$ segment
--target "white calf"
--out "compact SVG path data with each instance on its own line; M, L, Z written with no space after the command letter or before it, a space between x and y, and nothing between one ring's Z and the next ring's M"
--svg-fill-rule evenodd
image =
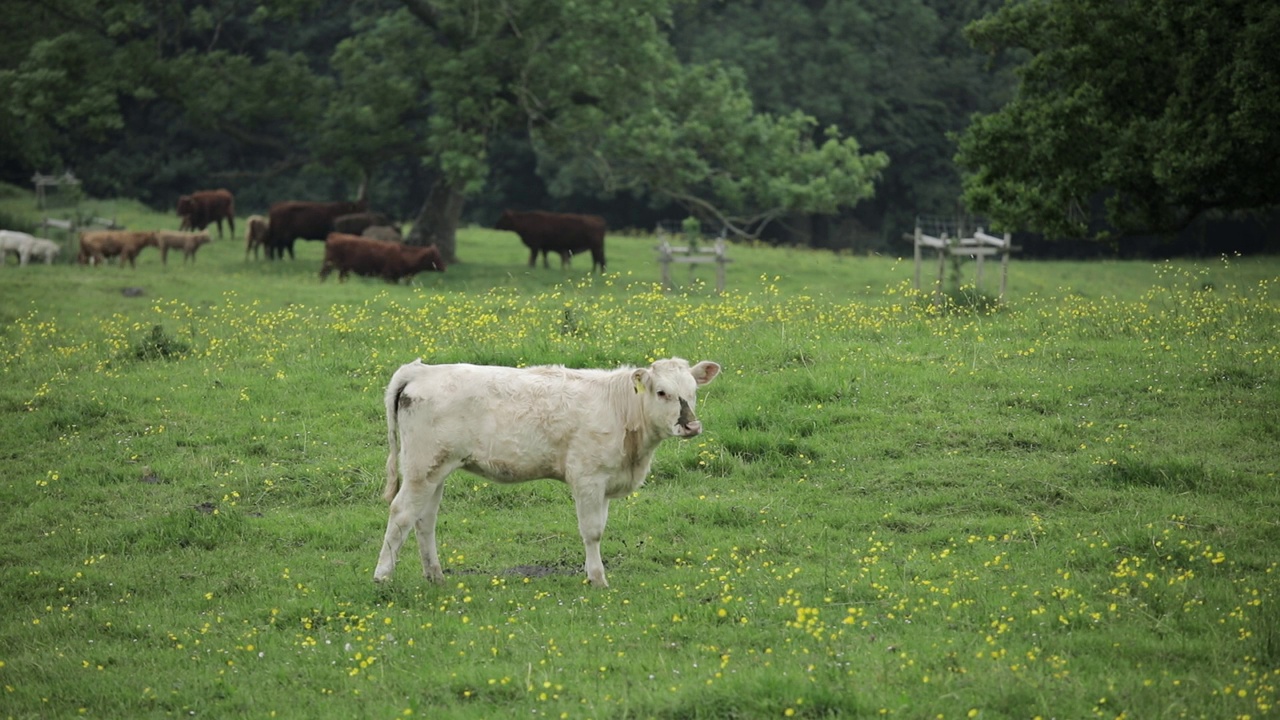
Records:
M42 258L46 264L52 264L57 255L61 252L61 247L55 242L48 239L36 237L30 245L29 253L29 257Z
M669 437L695 437L703 429L694 412L697 387L713 381L722 367L707 360L690 367L686 360L674 358L654 362L650 368L622 368L615 370L582 370L553 366L517 368L461 364L432 366L415 360L395 372L384 395L389 445L385 497L390 503L389 519L374 578L377 582L390 578L400 549L411 528L416 530L424 573L430 580L444 580L434 535L445 477L458 467L500 483L515 483L542 478L561 479L571 488L586 556L585 571L593 586L607 586L600 550L610 499L627 496L646 480L657 444Z
M29 234L16 231L0 230L0 261L7 261L8 254L12 251L17 255L20 265L26 265L31 246L35 238Z

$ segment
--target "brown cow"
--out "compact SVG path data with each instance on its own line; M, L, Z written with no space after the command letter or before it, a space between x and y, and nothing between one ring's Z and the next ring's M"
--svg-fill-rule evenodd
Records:
M553 251L561 255L562 267L568 267L572 254L590 250L593 259L592 270L598 266L601 272L605 272L605 259L604 240L606 224L603 218L593 215L559 214L539 211L521 212L506 210L495 226L496 229L515 232L530 250L529 267L535 266L538 253L542 252L544 267L549 267L547 253Z
M220 239L223 235L222 220L226 219L233 236L235 232L234 221L234 197L227 189L198 191L188 195L180 196L177 205L177 213L182 219L179 230L184 231L188 230L203 231L211 224L216 222Z
M156 241L162 257L162 264L167 265L167 254L170 249L181 250L184 256L184 264L189 260L194 263L197 249L211 241L208 232L183 232L157 231L156 236Z
M326 240L324 261L319 275L322 282L335 267L339 272L339 280L343 282L351 271L363 276L380 277L393 284L405 277L410 277L424 271L445 271L445 266L436 246L409 246L339 233L331 233Z
M130 231L85 231L80 234L79 241L80 248L78 258L79 264L90 264L105 263L108 257L118 257L122 268L126 260L131 267L136 267L135 260L139 252L147 246L157 247L156 233L151 231L144 232Z
M390 221L385 214L376 212L361 212L342 215L335 218L333 222L332 231L345 234L360 235L367 227L388 225Z
M246 240L246 253L245 258L247 261L251 250L255 259L259 258L259 248L266 243L269 225L267 217L259 215L252 215L247 219Z
M283 258L285 250L294 259L294 242L299 237L311 240L325 240L332 231L333 221L338 216L367 211L367 201L360 200L353 202L321 202L287 201L275 203L270 207L266 248L268 259Z

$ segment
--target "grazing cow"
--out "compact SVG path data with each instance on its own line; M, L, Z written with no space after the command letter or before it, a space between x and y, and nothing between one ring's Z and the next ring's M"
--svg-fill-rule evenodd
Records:
M344 282L350 272L363 276L380 277L393 284L405 277L412 278L416 273L428 271L445 271L445 266L436 246L409 246L335 232L330 234L326 240L324 261L319 275L322 282L335 267L339 272L339 280Z
M390 223L388 217L382 213L374 212L360 212L341 215L333 219L332 231L345 234L360 235L367 228L371 226L384 226Z
M396 226L388 225L374 225L366 228L359 234L364 237L386 242L401 242L403 238L401 232Z
M537 255L542 252L544 268L548 267L547 252L557 252L562 258L562 268L567 267L573 254L590 250L592 257L592 270L598 266L601 272L605 272L605 256L604 239L607 225L602 217L591 215L559 214L539 211L521 212L506 210L495 225L496 229L514 232L530 250L529 267L535 267Z
M167 265L167 254L170 249L182 250L184 257L184 264L189 260L194 263L198 248L211 241L208 232L183 232L157 231L156 236L156 241L162 257L162 264Z
M255 261L259 256L259 248L265 244L269 226L267 217L259 215L252 215L247 219L246 238L246 253L245 258L247 261L251 250Z
M36 237L31 244L27 257L32 257L43 258L46 264L52 264L57 255L61 254L61 246L56 242L49 239ZM26 265L25 258L22 263Z
M203 231L211 224L216 222L220 239L223 235L222 220L227 220L231 234L235 234L234 219L234 195L225 189L197 191L191 194L180 196L177 205L177 213L182 219L179 230L184 231L188 230Z
M6 264L10 251L17 256L20 265L25 265L31 246L35 239L32 235L23 232L6 230L0 230L0 264Z
M122 268L127 260L131 267L136 267L135 259L142 249L149 246L157 247L156 233L152 231L143 232L131 231L82 231L79 237L80 248L78 258L79 264L90 264L105 263L107 257L120 257L119 263Z
M694 437L703 429L694 412L697 387L711 382L722 370L719 364L703 360L692 367L682 358L656 360L651 367L608 370L583 370L554 366L517 368L468 365L427 365L418 360L400 367L391 378L384 400L390 449L386 467L387 481L384 496L390 503L389 519L374 576L376 582L390 578L399 550L411 528L416 530L424 573L429 580L443 580L434 531L446 476L458 467L502 484L544 478L559 479L570 486L586 555L585 572L593 586L607 586L600 550L610 499L628 496L645 481L658 443L669 437Z
M294 242L299 237L311 240L325 240L332 230L334 219L342 215L367 212L367 203L364 199L354 202L320 202L286 201L273 204L269 211L267 250L268 259L282 258L285 251L294 259Z
M13 252L17 257L20 266L26 266L31 257L43 258L47 264L51 264L56 256L62 250L58 244L48 239L35 237L27 233L7 230L0 230L0 265L6 264L9 253Z

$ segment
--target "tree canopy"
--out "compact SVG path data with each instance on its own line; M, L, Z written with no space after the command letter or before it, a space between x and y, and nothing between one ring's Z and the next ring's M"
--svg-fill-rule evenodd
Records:
M830 127L819 141L808 116L778 117L756 112L739 76L716 66L683 65L676 61L666 34L673 4L667 0L586 3L508 3L492 11L452 13L445 3L405 2L409 10L431 33L444 56L431 66L446 70L432 79L429 97L440 124L431 135L462 133L433 156L441 173L436 186L441 203L457 192L473 192L481 174L467 164L503 133L526 132L553 185L564 190L592 186L608 193L623 189L669 198L694 213L714 218L740 231L751 234L782 212L831 212L872 195L872 182L888 160L881 154L861 154L858 143ZM471 116L449 116L463 110ZM451 156L464 164L450 165Z
M161 208L195 188L228 187L241 207L259 210L281 199L349 199L366 187L373 206L414 222L412 242L439 242L449 256L458 222L491 223L504 208L594 212L633 227L695 214L708 226L827 246L886 250L920 214L979 213L1011 228L1063 236L1175 229L1205 211L1276 207L1280 150L1280 59L1267 44L1280 33L1280 6L1260 0L1014 0L748 0L503 0L8 0L0 24L0 179L25 184L33 173L74 169L90 194L131 196Z
M798 111L776 116L756 111L740 75L716 65L680 64L667 40L673 0L593 2L526 0L479 4L460 0L366 0L357 3L287 0L253 6L233 0L158 3L57 0L28 9L52 23L0 77L9 98L3 109L23 128L16 151L36 161L73 156L94 144L178 117L188 132L217 134L204 148L224 152L223 170L268 174L318 166L368 179L388 164L410 156L427 171L426 196L411 239L440 242L452 256L453 231L465 198L479 192L488 178L493 143L512 135L527 138L554 184L568 191L590 186L606 192L622 189L668 199L750 234L784 212L834 212L870 196L887 159ZM152 146L143 154L162 157L163 149Z
M758 109L781 115L797 110L813 115L821 125L836 125L871 151L884 152L890 159L873 197L845 213L885 239L895 239L912 226L916 214L953 214L959 209L960 175L952 160L957 148L949 134L964 129L972 112L997 110L1010 96L1013 80L1002 57L989 68L986 59L964 40L960 31L969 22L1000 6L1004 0L826 0L818 3L789 0L753 0L749 2L698 2L678 6L673 42L681 54L694 62L718 61L741 68Z
M1031 58L1019 69L1021 84L1014 99L997 112L978 116L961 137L957 161L968 170L964 196L969 207L1009 228L1035 230L1063 238L1097 235L1112 231L1141 232L1179 230L1205 211L1267 208L1280 202L1280 57L1273 46L1280 35L1280 5L1270 0L1035 0L1009 5L967 29L972 42L990 53L1022 48ZM1092 212L1099 200L1104 202L1105 219Z

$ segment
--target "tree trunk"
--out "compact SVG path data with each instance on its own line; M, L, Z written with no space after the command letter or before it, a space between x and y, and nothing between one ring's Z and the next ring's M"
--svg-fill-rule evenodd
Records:
M456 232L464 200L462 194L443 177L436 178L405 242L406 244L424 246L435 243L443 259L448 265L457 262L456 245Z

